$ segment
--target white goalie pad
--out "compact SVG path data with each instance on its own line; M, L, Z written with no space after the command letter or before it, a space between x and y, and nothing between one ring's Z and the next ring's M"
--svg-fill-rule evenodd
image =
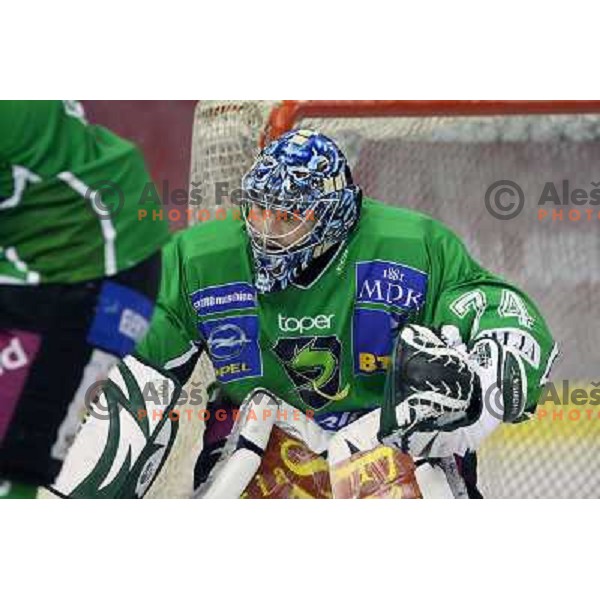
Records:
M177 404L181 390L179 384L167 373L141 361L133 356L128 356L111 369L107 380L95 383L85 392L88 415L68 454L54 486L55 492L64 497L89 498L143 498L164 463L173 444L178 427Z
M206 480L197 490L194 496L198 499L238 499L259 468L263 455L268 443L276 418L276 411L273 407L280 402L270 393L265 390L257 389L250 393L241 405L235 425L228 437L220 457ZM255 416L261 414L261 419Z
M335 433L329 443L327 456L330 470L350 459L355 452L365 452L373 450L379 446L378 433L380 425L381 411L377 408ZM439 460L421 460L416 462L415 476L423 498L442 499L460 499L467 498L467 492L463 481L458 472L454 459L450 457Z

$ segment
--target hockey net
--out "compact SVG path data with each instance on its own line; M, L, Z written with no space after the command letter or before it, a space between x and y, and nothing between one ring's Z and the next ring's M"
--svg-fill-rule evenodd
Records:
M562 210L562 219L540 218L538 201L547 182L552 182L560 195L566 179L571 189L582 188L590 192L600 183L600 102L322 101L200 101L196 108L192 151L191 184L201 202L193 207L192 221L205 219L228 198L264 143L293 127L313 128L333 137L347 154L355 179L367 194L387 203L415 208L445 222L462 237L476 260L518 284L538 303L562 349L563 356L551 376L562 404L544 403L547 414L522 425L501 427L487 442L481 453L479 471L482 490L489 497L587 497L600 495L600 409L588 403L580 407L567 402L574 387L585 387L589 393L598 374L599 353L595 326L600 320L600 218L600 207L593 204L550 206ZM185 495L201 433L183 425L173 457L152 493L158 496ZM507 221L492 217L484 201L488 188L497 181L517 182L524 195L524 207L519 216ZM570 219L569 209L591 210L592 219L584 211L578 220ZM210 380L210 366L203 364L203 373L192 379ZM569 391L564 393L563 381L568 381Z

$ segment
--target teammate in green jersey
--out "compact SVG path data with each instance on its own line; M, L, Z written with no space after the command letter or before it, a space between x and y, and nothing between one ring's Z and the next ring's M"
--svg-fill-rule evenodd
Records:
M382 441L422 459L455 459L470 496L477 496L474 453L483 438L502 422L518 422L534 411L542 386L557 350L542 316L529 298L512 284L480 267L469 255L460 240L442 224L425 215L365 198L353 180L344 156L332 140L311 130L299 130L288 133L265 148L243 181L244 197L240 220L233 211L227 219L199 225L176 236L164 250L162 285L151 327L136 353L114 370L107 398L118 404L135 389L138 404L150 415L152 403L140 392L151 379L166 378L172 391L162 409L176 407L178 386L186 382L202 350L209 354L220 386L219 400L210 405L203 450L195 471L199 497L241 494L265 449L274 422L270 414L262 427L234 418L240 406L247 411L248 402L269 403L308 415L310 422L302 425L279 422L274 425L298 436L317 454L326 455L334 441L339 452L339 432L352 431L352 446ZM117 481L106 474L128 471L137 479L128 486L139 496L155 475L171 442L170 435L149 420L139 424L146 443L158 449L157 435L163 438L160 461L127 441L116 442L102 460L120 464L102 467L104 490ZM91 492L71 481L66 492L81 496ZM499 389L492 402L486 395L492 385Z
M151 316L160 278L160 249L169 238L167 223L138 220L138 200L150 177L138 147L104 128L87 123L82 106L76 101L1 101L0 106L0 467L1 497L34 496L37 486L53 482L81 418L85 390L98 378L104 378L111 365L130 352L146 330Z

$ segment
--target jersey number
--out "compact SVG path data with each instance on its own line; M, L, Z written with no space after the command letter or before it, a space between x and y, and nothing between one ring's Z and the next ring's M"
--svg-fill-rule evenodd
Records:
M472 311L475 313L470 337L473 338L479 329L480 320L487 306L487 299L485 294L481 289L476 289L462 295L458 298L450 305L450 309L461 319L465 317ZM529 328L533 326L534 320L527 310L525 303L520 296L511 290L503 289L502 294L501 301L497 309L499 317L512 317L517 318L520 325Z

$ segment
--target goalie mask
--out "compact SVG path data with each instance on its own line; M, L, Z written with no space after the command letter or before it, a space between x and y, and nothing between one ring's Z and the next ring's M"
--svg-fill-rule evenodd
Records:
M255 285L260 293L283 290L298 277L299 273L308 267L311 261L333 246L345 240L357 222L360 212L362 193L359 187L353 184L350 170L344 155L335 143L326 136L310 130L296 130L288 133L273 142L263 150L242 182L244 193L242 213L250 240L255 272Z

